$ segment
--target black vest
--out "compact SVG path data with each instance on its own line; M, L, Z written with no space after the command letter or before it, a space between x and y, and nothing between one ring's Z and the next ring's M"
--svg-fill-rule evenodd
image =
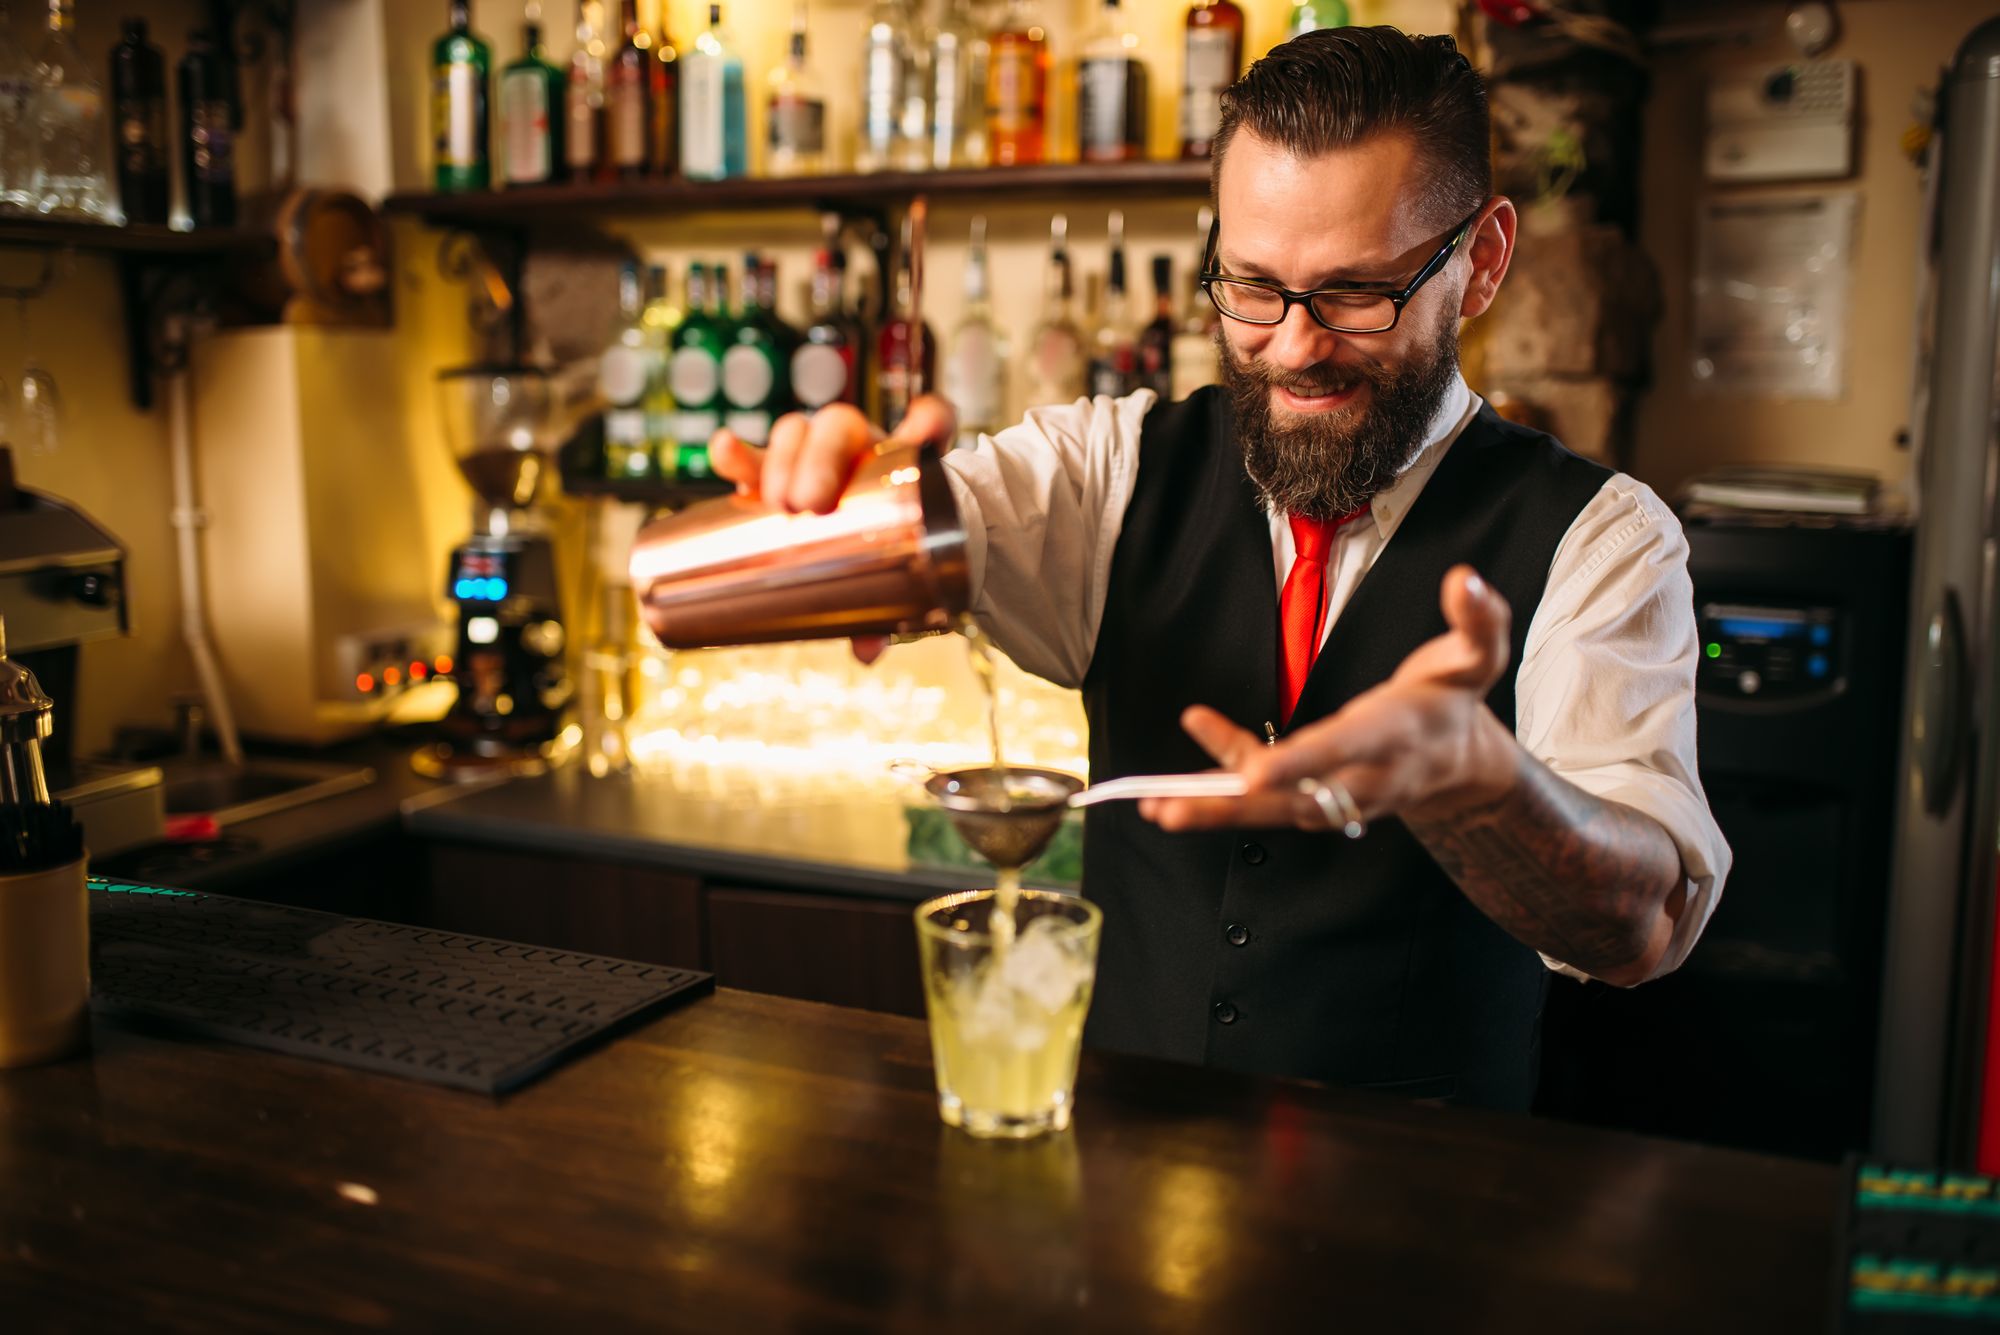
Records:
M1377 821L1361 841L1289 830L1165 834L1139 817L1133 803L1110 803L1088 809L1083 886L1105 912L1097 989L1086 1037L1094 1046L1239 1070L1389 1087L1418 1096L1524 1110L1531 1099L1545 970L1538 957L1475 909L1399 821ZM1278 712L1278 603L1269 524L1245 471L1224 394L1211 388L1146 416L1135 490L1114 555L1104 616L1085 684L1092 780L1213 767L1178 723L1188 704L1207 703L1259 735ZM1514 724L1514 674L1559 541L1610 472L1483 408L1457 439L1340 616L1304 687L1291 726L1318 720L1389 676L1407 654L1445 629L1438 592L1449 567L1470 562L1513 608L1511 665L1488 699L1502 722Z

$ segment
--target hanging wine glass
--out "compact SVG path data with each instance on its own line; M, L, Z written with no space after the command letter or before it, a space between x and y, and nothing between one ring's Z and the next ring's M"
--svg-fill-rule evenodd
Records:
M18 393L18 420L15 425L17 446L31 455L50 455L60 448L60 396L55 380L37 361L29 323L27 298L17 296L17 313L24 355L24 361Z

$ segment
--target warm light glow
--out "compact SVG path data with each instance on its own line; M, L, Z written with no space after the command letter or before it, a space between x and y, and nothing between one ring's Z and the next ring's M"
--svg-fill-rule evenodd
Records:
M633 588L645 591L657 580L678 578L733 565L774 550L799 544L786 536L787 530L802 525L812 525L817 541L858 538L867 540L873 532L895 528L903 506L893 494L876 493L849 498L830 515L794 515L771 511L743 521L670 542L658 542L636 548L629 568ZM754 508L761 503L740 500L741 505Z
M413 660L409 665L409 677L414 682L421 682L428 676L429 670L421 660Z
M434 670L441 675L448 675L453 671L454 663L452 657L448 655L438 655L433 662Z
M366 672L358 673L355 679L355 686L358 692L364 694L373 693L376 684L374 676Z
M394 666L384 667L382 674L382 681L385 687L393 687L399 685L402 679L401 670Z
M488 616L469 617L465 622L465 636L470 643L481 645L493 644L498 640L500 631L499 623L495 618Z

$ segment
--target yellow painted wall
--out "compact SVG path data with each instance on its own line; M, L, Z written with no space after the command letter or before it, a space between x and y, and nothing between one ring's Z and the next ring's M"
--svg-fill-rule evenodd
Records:
M1646 115L1641 240L1660 268L1665 304L1655 340L1655 386L1640 400L1635 425L1635 472L1658 489L1669 490L1693 473L1725 463L1782 462L1865 469L1896 481L1907 473L1909 456L1895 441L1908 422L1921 184L1918 170L1902 153L1898 141L1913 119L1910 107L1920 87L1933 84L1964 34L2000 10L1995 0L1848 0L1839 7L1844 32L1827 57L1852 59L1859 65L1862 111L1856 177L1843 183L1774 187L1781 190L1854 189L1860 197L1847 332L1847 390L1838 400L1780 402L1697 396L1691 392L1687 353L1695 238L1695 202L1709 195L1738 193L1751 188L1708 185L1700 172L1703 88L1710 72L1734 65L1783 60L1795 54L1781 38L1750 48L1691 48L1659 54Z

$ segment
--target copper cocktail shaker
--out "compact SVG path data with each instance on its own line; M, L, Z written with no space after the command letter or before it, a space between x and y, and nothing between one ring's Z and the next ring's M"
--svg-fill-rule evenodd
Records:
M861 458L837 508L829 514L787 514L740 495L702 502L651 524L639 535L630 564L632 584L649 627L665 647L680 649L852 636L906 634L949 629L969 606L965 533L938 455L930 447L888 442Z

